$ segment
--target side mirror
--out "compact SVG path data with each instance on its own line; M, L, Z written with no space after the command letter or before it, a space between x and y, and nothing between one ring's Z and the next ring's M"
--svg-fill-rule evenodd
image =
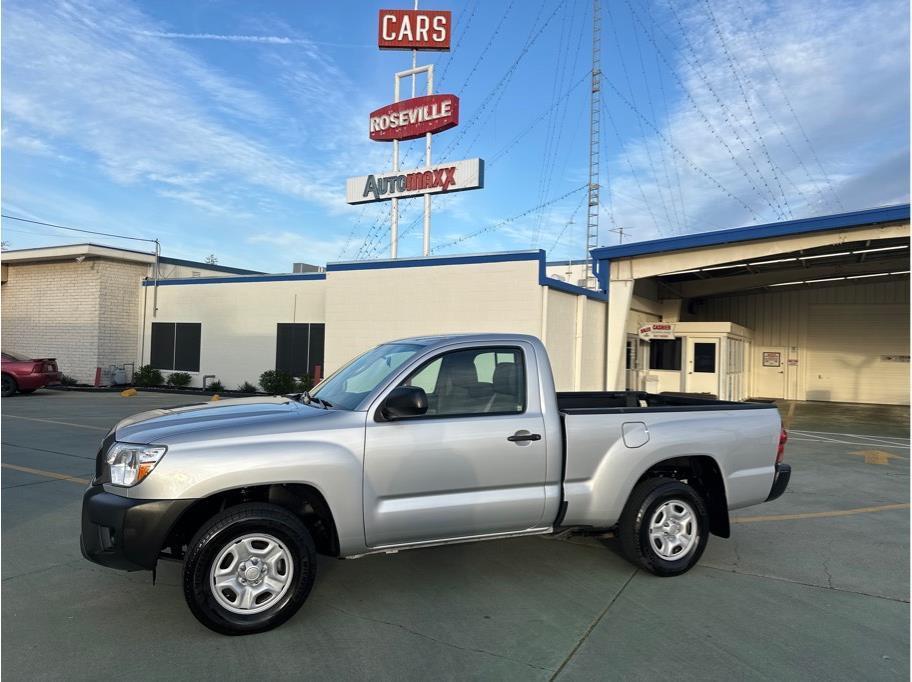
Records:
M428 410L428 401L426 393L423 388L411 386L399 386L388 395L381 408L381 412L384 418L391 420L423 415Z

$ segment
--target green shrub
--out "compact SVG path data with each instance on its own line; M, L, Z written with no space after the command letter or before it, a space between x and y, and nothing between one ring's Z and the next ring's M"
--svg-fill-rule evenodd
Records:
M309 391L314 386L313 379L310 375L306 375L295 383L294 392L300 392Z
M145 365L138 368L133 377L133 382L136 386L153 387L162 385L164 381L163 375L159 370L154 368L150 365Z
M61 374L60 384L66 386L73 386L78 384L76 379L65 374Z
M215 392L224 392L225 388L222 382L217 380L210 382L207 386L207 390Z
M237 387L237 391L245 393L257 393L257 387L249 382L245 381Z
M181 388L189 386L192 380L191 374L184 372L175 372L168 375L167 384L172 387Z
M284 372L277 370L268 370L261 374L260 379L260 385L266 393L273 395L284 395L295 391L295 381L291 376Z

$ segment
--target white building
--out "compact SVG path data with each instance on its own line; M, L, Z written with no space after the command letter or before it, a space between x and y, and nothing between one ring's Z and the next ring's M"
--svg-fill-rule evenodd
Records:
M139 294L115 300L101 278L83 283L100 291L89 304L62 282L9 297L10 287L26 277L4 272L3 299L4 347L12 325L17 347L31 314L56 335L94 348L81 363L134 362L192 374L195 386L218 377L229 389L246 381L256 384L262 371L278 368L296 376L326 374L377 343L407 336L452 332L516 331L540 336L548 347L559 390L638 390L704 393L737 400L753 397L901 404L909 403L909 205L898 206L602 248L592 252L599 292L574 285L586 276L584 263L547 263L543 251L337 263L330 263L324 271L284 274L202 273L196 277L177 273L156 283L138 269L132 274ZM48 308L71 322L51 326L35 308ZM117 353L107 350L130 319L135 332L117 339ZM97 266L103 272L124 261L100 259ZM88 312L66 317L66 313L84 306ZM122 315L113 327L105 318ZM133 339L132 355L125 347Z

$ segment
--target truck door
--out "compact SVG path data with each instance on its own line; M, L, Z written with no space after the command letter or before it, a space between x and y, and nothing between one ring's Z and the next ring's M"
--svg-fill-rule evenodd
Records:
M363 488L366 545L373 547L526 530L541 524L545 498L546 444L535 360L531 347L520 343L443 351L422 364L398 385L421 386L429 396L427 414L395 421L378 421L375 417L380 403L373 405L367 419Z

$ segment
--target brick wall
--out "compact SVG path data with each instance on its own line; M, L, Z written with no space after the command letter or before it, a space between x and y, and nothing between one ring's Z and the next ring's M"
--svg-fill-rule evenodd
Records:
M10 265L7 280L2 289L2 348L35 356L57 357L61 371L82 381L89 381L94 378L97 356L99 274L94 261L17 265Z
M140 290L142 278L148 273L147 265L115 261L98 261L99 285L98 334L97 366L104 367L138 362L137 351L139 340L140 306Z
M0 305L2 312L2 348L35 356L56 357L62 372L86 384L94 381L96 367L135 361L138 327L139 283L146 269L141 265L93 259L78 263L74 261L25 264L9 264L7 281L3 284Z

